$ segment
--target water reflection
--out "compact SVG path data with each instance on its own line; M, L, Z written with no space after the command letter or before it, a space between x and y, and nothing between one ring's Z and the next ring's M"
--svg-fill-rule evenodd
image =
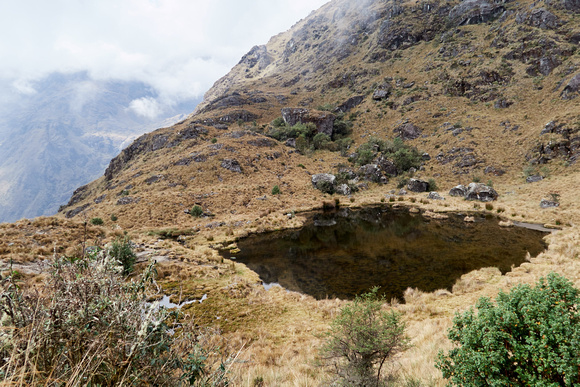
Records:
M238 262L242 262L258 274L264 283L270 284L275 283L287 289L309 294L319 299L327 297L351 298L377 285L386 296L402 298L403 291L408 287L416 287L427 292L444 288L449 289L462 274L483 267L496 266L504 273L513 265L518 266L524 261L527 252L534 256L546 248L542 232L517 227L507 229L498 227L497 220L480 219L475 223L465 223L462 216L452 214L448 220L430 220L418 215L381 208L367 208L355 211L345 209L332 213L322 213L314 215L303 229L252 236L237 242L240 252L234 255Z

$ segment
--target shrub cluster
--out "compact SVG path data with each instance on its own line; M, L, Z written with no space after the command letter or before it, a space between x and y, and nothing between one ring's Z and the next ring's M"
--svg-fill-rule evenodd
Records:
M421 156L419 152L415 147L405 144L402 139L396 138L393 140L383 140L376 137L371 137L367 142L358 147L355 153L349 160L359 166L372 163L379 156L392 161L396 167L399 173L407 171L412 168L419 168L421 165Z
M0 383L10 385L89 385L93 386L132 385L226 385L225 364L216 365L209 360L215 353L215 348L204 343L217 333L194 328L193 324L177 325L178 314L159 307L157 303L147 303L147 297L154 282L154 268L151 264L136 281L126 282L122 276L123 268L106 250L93 249L83 259L76 259L56 257L49 270L49 277L42 287L32 290L21 290L14 272L0 280L0 314L2 326L0 337Z
M332 151L339 151L342 153L346 153L353 141L348 135L352 132L352 122L344 119L344 113L339 113L334 123L332 137L327 134L318 132L315 124L311 123L304 124L300 123L292 126L286 124L281 117L276 118L272 123L267 135L279 141L285 141L289 139L295 139L296 143L296 148L302 153L309 151L324 149Z

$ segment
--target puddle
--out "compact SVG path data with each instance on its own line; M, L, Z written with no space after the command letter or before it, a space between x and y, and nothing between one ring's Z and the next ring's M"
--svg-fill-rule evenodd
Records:
M542 238L547 233L522 227L500 228L497 219L476 218L476 223L467 223L462 220L466 215L450 214L448 220L434 220L406 212L375 207L358 210L343 209L336 212L313 214L302 229L250 236L237 242L240 253L221 252L224 257L233 258L245 264L259 275L266 289L277 286L311 295L318 299L339 297L347 300L367 291L374 286L381 286L381 291L387 298L396 297L402 300L403 291L408 287L416 287L424 291L433 291L439 289L450 289L460 276L470 271L485 267L497 267L503 274L524 262L527 251L534 257L545 249L546 245Z
M159 305L160 307L164 307L167 309L177 308L181 308L186 305L188 305L194 303L201 303L205 300L207 299L207 294L204 294L200 300L193 300L185 301L179 304L172 303L170 300L170 296L164 295L163 296L159 301Z

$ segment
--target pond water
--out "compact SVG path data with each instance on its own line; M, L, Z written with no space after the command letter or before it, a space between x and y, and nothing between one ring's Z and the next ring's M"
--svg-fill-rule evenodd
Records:
M450 289L461 275L476 269L493 266L504 273L524 262L527 251L534 257L545 249L544 232L519 227L505 228L498 227L498 219L476 218L475 224L462 221L465 215L451 214L447 220L435 220L400 210L392 210L385 206L356 210L344 209L334 212L312 214L302 229L255 235L238 241L239 253L231 254L227 251L221 252L225 257L241 262L257 273L268 287L277 286L311 295L318 299L329 297L348 299L365 292L375 286L380 286L380 290L387 298L396 297L402 300L403 291L408 287L415 287L425 291L433 291L439 289Z

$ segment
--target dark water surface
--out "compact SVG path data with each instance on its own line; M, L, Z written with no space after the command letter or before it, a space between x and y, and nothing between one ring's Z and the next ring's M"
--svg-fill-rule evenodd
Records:
M450 289L462 274L484 267L495 266L503 273L523 263L527 252L534 257L547 247L542 239L545 233L520 227L500 228L497 219L477 219L476 223L463 222L464 215L450 215L448 220L433 220L403 211L376 207L357 210L342 209L336 212L314 214L302 229L250 236L237 242L241 252L236 254L222 253L227 258L235 258L257 273L265 284L276 283L287 289L311 295L317 298L336 297L349 299L368 290L374 286L379 286L387 298L396 297L402 300L402 294L407 287L416 287L424 291L432 291L443 288Z

